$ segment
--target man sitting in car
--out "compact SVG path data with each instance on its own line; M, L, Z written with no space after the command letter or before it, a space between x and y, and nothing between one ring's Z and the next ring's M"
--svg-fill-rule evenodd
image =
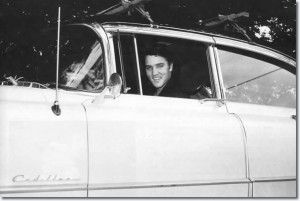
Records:
M154 96L176 97L183 98L187 98L188 96L182 92L176 84L175 80L171 79L174 68L173 56L171 52L165 47L156 47L152 48L148 48L145 52L145 67L146 75L151 84L155 89Z

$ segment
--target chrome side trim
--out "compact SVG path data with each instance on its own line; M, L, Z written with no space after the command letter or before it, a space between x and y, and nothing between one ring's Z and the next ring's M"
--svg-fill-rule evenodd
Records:
M278 182L293 181L297 181L297 178L295 177L275 177L273 178L251 178L251 181L254 182Z
M36 185L24 186L26 185L20 186L0 186L0 197L1 195L2 194L8 194L27 193L33 193L52 192L72 191L87 191L88 187L86 184L59 184L57 185Z
M214 42L211 36L204 35L193 33L178 31L162 29L156 29L149 27L140 27L120 26L113 26L103 25L103 28L108 32L115 32L118 30L122 33L140 34L144 34L156 36L172 37L177 38L191 40L213 44Z
M284 55L277 52L271 50L267 48L263 48L263 47L247 43L241 42L223 38L217 37L214 36L213 38L215 39L216 43L216 45L222 45L230 47L236 48L253 52L282 61L296 67L296 61Z
M217 185L238 184L245 184L250 183L250 181L246 179L238 179L236 180L228 180L208 181L200 181L180 182L170 182L150 183L139 183L133 184L129 183L115 184L94 184L89 186L89 190L104 190L123 189L127 189L148 188L154 188L175 187L185 187L192 186L213 185Z

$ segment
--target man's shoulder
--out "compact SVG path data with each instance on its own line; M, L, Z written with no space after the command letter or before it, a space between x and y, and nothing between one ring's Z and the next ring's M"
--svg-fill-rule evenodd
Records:
M188 94L184 93L180 88L175 86L176 85L167 84L164 88L159 95L159 96L170 97L184 98L188 98L189 97Z

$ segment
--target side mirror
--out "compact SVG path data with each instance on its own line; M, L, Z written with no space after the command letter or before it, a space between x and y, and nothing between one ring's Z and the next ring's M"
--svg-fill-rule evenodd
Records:
M109 92L113 97L114 98L118 97L119 95L120 97L122 86L122 80L121 76L117 73L113 73L110 77L109 82L109 87L108 85Z
M108 85L99 96L96 97L93 101L93 103L100 104L104 103L105 97L109 93L114 99L119 96L120 96L122 87L122 79L119 74L115 73L113 73L110 77Z

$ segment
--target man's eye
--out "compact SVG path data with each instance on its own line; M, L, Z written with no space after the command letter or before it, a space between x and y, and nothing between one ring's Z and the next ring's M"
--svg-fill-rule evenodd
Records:
M151 70L152 67L150 66L146 66L146 70L148 71Z
M156 67L161 68L165 66L163 65L165 64L161 63L156 65L158 66Z

